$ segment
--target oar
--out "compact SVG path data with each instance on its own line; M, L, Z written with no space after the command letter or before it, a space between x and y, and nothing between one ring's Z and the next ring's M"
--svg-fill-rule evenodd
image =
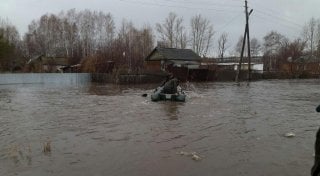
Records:
M149 94L145 93L140 96L144 97L147 97L148 95ZM154 92L155 92L160 88L161 88L163 87L159 87L155 89Z

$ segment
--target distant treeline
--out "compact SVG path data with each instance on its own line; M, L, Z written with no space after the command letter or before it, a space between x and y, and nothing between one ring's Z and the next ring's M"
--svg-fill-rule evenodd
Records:
M223 59L227 50L234 55L239 55L241 49L243 37L239 37L239 41L233 48L229 47L228 33L224 32L221 36L214 37L215 33L212 22L200 15L196 15L190 19L190 29L183 25L184 19L174 13L170 13L161 23L157 23L154 27L147 25L140 27L136 27L133 22L128 21L124 19L119 28L116 28L115 22L113 16L109 13L88 10L78 11L72 9L65 12L61 12L58 14L45 14L38 19L31 22L28 27L28 31L21 37L15 26L14 26L7 20L0 19L0 71L4 71L11 72L23 69L28 60L36 56L43 55L47 57L62 57L69 58L69 65L81 63L84 72L98 72L106 62L111 61L115 62L115 68L130 71L138 71L143 69L143 60L156 45L164 47L183 48L191 48L198 54L203 57L207 56L215 50L219 58ZM320 20L313 18L305 25L301 37L290 41L286 36L275 31L269 31L261 42L255 38L251 38L251 49L252 55L256 55L273 56L283 60L289 57L293 59L304 54L311 54L316 56L320 56ZM216 48L213 48L213 38L217 39L217 43Z

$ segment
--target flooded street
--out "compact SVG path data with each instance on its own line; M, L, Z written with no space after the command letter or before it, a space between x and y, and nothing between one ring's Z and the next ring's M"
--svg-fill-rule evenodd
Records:
M271 175L292 176L310 175L310 170L313 163L313 147L315 139L315 134L320 125L320 114L315 113L315 108L320 102L320 80L273 80L253 82L248 87L246 83L238 87L234 82L226 83L196 83L185 85L187 97L186 103L164 102L150 102L150 94L155 85L124 86L107 84L107 85L89 83L77 84L22 84L0 85L0 175L38 176L51 175L101 176L105 175L120 176L128 175L133 176L165 176L169 175L180 176L192 175L211 176L228 176L232 175L255 176ZM43 153L43 143L49 143L51 147L51 152ZM189 154L193 152L202 159L198 161L193 160ZM288 138L283 135L292 131L296 137ZM148 93L148 97L141 97L143 93Z

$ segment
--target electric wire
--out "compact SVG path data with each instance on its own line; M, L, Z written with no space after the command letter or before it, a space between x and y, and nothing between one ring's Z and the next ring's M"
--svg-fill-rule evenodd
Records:
M276 24L279 28L280 27L284 29L289 30L293 32L300 32L301 30L301 29L290 26L280 22L273 19L269 19L263 16L257 15L256 15L254 20L258 20L259 21L255 23L258 23L263 24L268 23L273 26L268 26L270 27L274 27Z
M150 6L163 7L181 8L184 9L191 9L206 10L210 10L215 11L215 13L221 12L219 13L230 12L235 12L235 10L223 9L209 8L197 7L193 7L177 5L170 5L159 3L153 3L142 1L138 1L134 0L136 1L128 0L119 0L122 2L134 4L138 4Z
M256 15L255 18L260 20L260 24L266 27L270 28L270 30L274 30L272 28L275 24L275 23L279 25L279 27L287 31L288 30L290 30L295 33L299 33L300 31L300 29L294 28L286 25L282 23L276 22L278 21L273 20L273 22L269 19L259 15ZM286 31L285 35L289 35L292 38L297 38L297 36L294 36L294 35L287 32ZM267 23L271 24L269 25L265 24ZM279 32L281 32L280 30Z
M284 14L283 15L283 11L281 12L271 8L266 7L266 5L265 4L261 4L261 2L256 1L252 1L254 2L251 2L251 4L256 5L260 8L257 9L264 9L264 13L268 12L266 11L270 12L268 11L272 12L272 15L279 14L281 14L281 17L279 18L282 18L286 20L294 22L294 20L290 19L292 18L288 16Z
M216 30L217 33L222 32L222 30L226 28L228 26L238 18L242 16L239 14L238 14L232 18L221 27Z
M297 23L292 21L278 16L271 14L265 12L260 10L256 10L256 12L262 14L266 16L275 18L282 21L282 22L286 22L286 23L294 25L298 27L303 28L303 25Z
M164 1L171 2L180 3L184 3L196 5L202 4L200 5L210 6L225 7L238 7L236 8L242 7L238 5L234 5L219 3L215 3L202 1L198 1L194 2L186 1L186 0L182 2L183 1L171 0L162 0Z
M302 27L304 26L294 21L293 19L286 15L281 12L277 11L277 10L266 7L266 5L265 4L261 4L261 2L255 1L254 1L250 3L259 7L253 10L259 13L261 13L268 16L271 16L278 19L297 26ZM277 15L275 14L281 14L281 16ZM270 12L272 13L269 13Z
M273 27L274 27L276 23L277 25L292 31L297 32L299 31L300 33L302 30L303 29L296 26L293 26L285 23L281 23L283 22L270 17L261 15L262 14L256 14L254 19L252 20L261 20L261 23L267 22L273 24L272 28Z

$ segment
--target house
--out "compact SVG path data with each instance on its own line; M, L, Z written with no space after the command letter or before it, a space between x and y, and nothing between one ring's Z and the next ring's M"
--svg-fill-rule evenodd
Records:
M28 70L31 72L50 73L52 73L63 72L62 68L69 66L70 66L68 58L60 57L45 57L44 55L40 55L31 59L27 62Z
M201 64L201 57L194 52L190 49L165 48L157 47L145 58L145 66L146 70L151 71L157 72L159 71L163 71L174 74L174 76L178 77L179 79L184 81L189 80L206 80L208 72L208 69L203 67Z
M75 64L77 65L73 65L63 66L59 68L59 71L65 73L80 73L81 71L81 64Z
M320 73L320 58L318 58L314 56L301 56L301 57L294 59L293 60L290 56L287 60L287 62L284 62L280 67L280 71L296 75L306 74L315 75L319 75Z
M237 71L239 66L240 57L227 57L222 59L220 58L213 58L212 60L216 61L215 62L216 68L220 70L225 70L229 71L234 70L232 71ZM259 56L252 56L251 59L250 67L252 72L255 73L263 73L264 64L263 63L263 57ZM244 57L242 61L241 68L242 71L247 71L248 69L248 58L246 57Z

